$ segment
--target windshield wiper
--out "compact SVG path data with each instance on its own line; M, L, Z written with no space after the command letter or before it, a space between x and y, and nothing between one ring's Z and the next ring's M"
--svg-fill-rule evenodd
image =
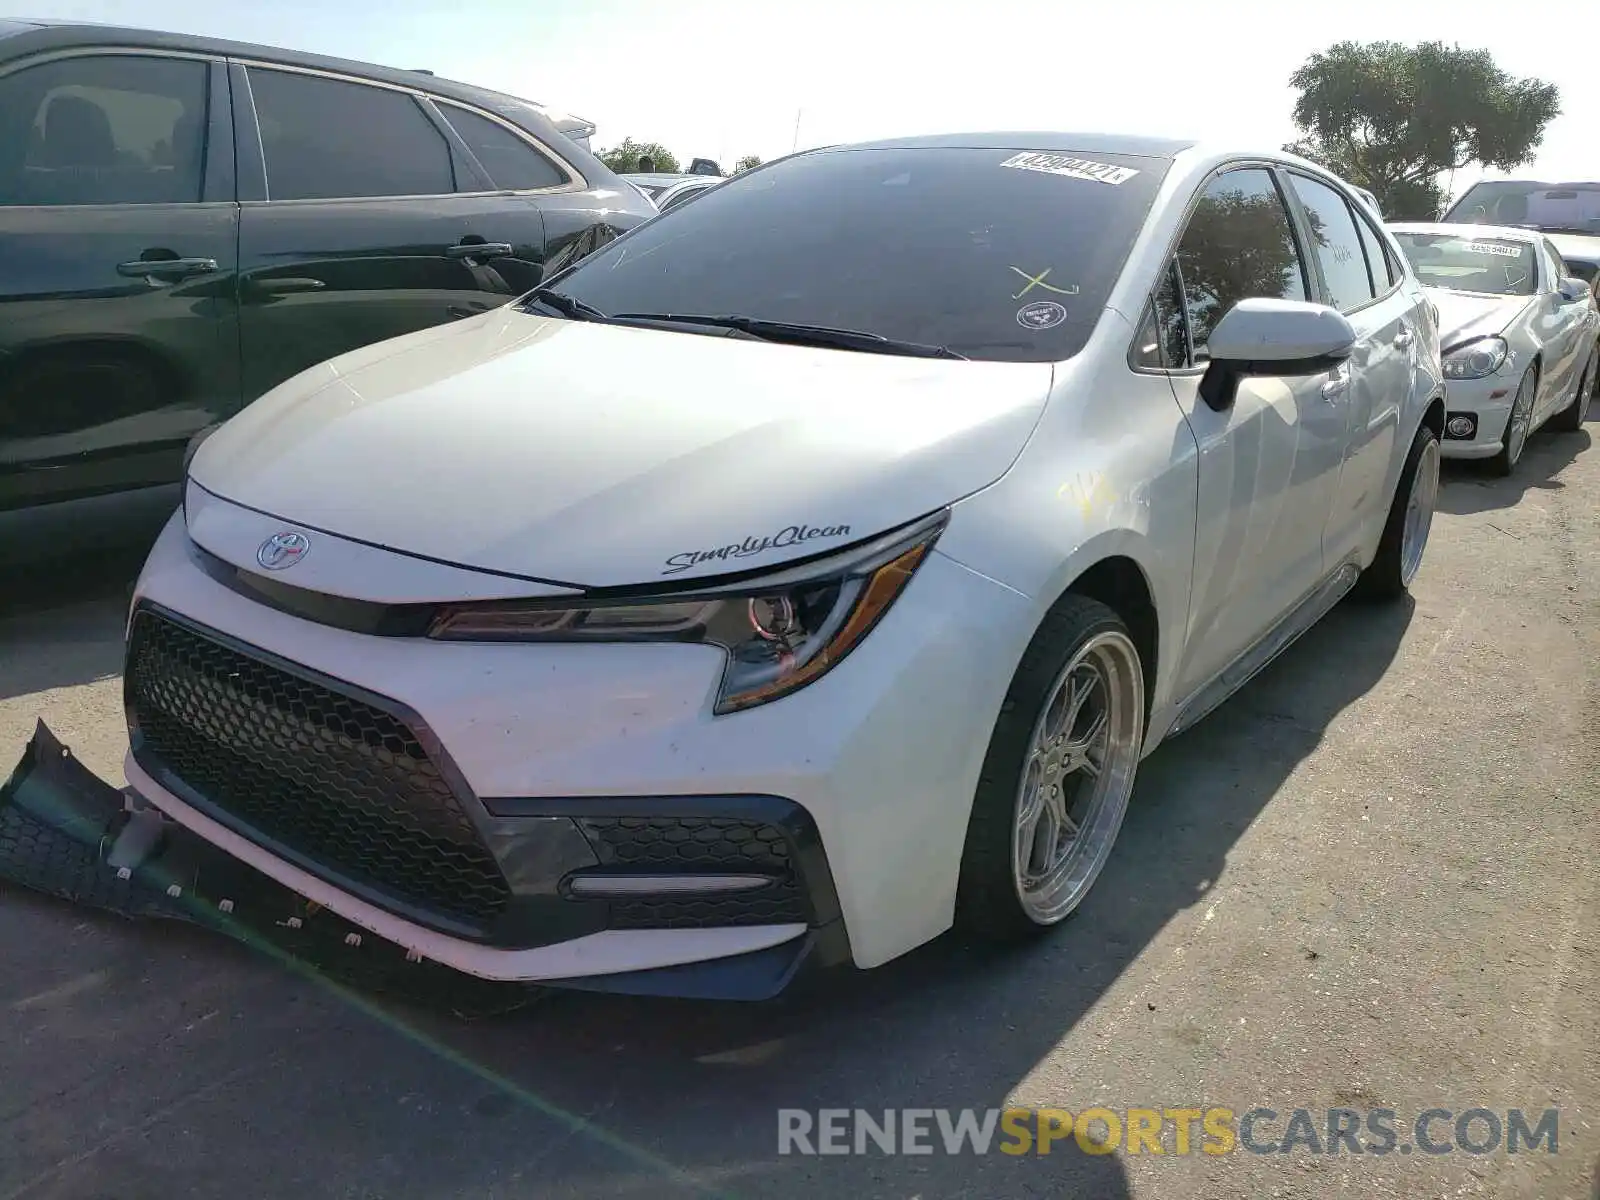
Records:
M726 316L662 313L618 313L606 318L614 322L632 321L672 323L731 329L768 341L820 346L919 357L953 359L965 361L967 357L944 346L890 338L870 332L733 315Z
M526 297L525 303L541 303L570 319L600 321L609 320L606 314L586 303L559 291L548 289L537 289Z

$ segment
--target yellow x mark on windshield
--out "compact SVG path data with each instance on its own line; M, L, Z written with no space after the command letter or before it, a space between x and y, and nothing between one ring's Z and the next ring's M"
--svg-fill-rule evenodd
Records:
M1050 274L1053 268L1047 268L1036 276L1031 276L1026 272L1014 266L1009 266L1011 270L1027 281L1026 286L1018 293L1014 295L1012 299L1020 299L1035 287L1041 287L1048 291L1063 295L1078 295L1079 289L1075 286L1068 289L1059 288L1044 282L1045 278Z

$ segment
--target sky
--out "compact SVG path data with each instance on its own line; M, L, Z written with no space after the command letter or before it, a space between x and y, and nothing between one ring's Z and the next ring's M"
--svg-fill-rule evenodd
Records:
M1600 44L1600 7L1566 3L1548 25L1512 18L1503 0L1346 0L1318 6L1194 0L984 0L980 2L886 0L432 0L0 0L0 16L72 18L227 37L436 72L526 97L595 121L600 148L631 137L664 143L683 162L706 155L729 167L743 154L769 159L798 148L914 133L1046 129L1204 137L1272 149L1293 138L1289 77L1308 55L1338 40L1451 41L1490 49L1503 70L1558 84L1565 112L1549 126L1534 165L1516 172L1551 179L1600 179L1600 86L1586 56L1563 48ZM1486 173L1469 167L1455 182L1456 193Z

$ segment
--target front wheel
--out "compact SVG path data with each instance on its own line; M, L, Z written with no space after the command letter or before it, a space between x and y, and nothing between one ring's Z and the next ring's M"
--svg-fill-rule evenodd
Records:
M1521 378L1509 413L1500 451L1488 463L1493 474L1504 477L1510 475L1519 461L1529 435L1538 382L1538 372L1531 365Z
M1391 600L1406 595L1420 567L1431 531L1439 487L1440 451L1438 436L1428 425L1421 425L1416 433L1406 459L1376 555L1358 580L1358 591L1365 599Z
M1106 863L1122 824L1141 754L1145 717L1144 678L1140 655L1126 625L1110 607L1086 597L1068 595L1047 616L1022 659L996 721L973 804L960 872L956 920L966 930L993 940L1009 940L1039 933L1059 924L1079 906Z

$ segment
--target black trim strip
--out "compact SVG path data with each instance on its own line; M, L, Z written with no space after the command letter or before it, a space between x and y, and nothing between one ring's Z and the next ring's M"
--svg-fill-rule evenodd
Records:
M393 604L347 598L296 587L246 571L209 552L191 538L187 543L192 561L214 581L249 600L306 621L355 633L384 637L423 637L443 606L433 603Z
M233 507L268 517L289 527L313 532L413 559L469 572L578 591L583 591L583 585L456 562L367 540L291 519L221 495L190 478L185 482L203 491L215 499Z

